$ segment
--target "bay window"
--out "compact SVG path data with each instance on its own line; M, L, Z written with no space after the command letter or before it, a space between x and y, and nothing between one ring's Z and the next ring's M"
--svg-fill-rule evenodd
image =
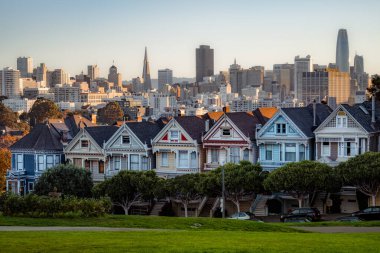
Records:
M299 161L301 161L305 160L305 145L301 144L300 146L299 144Z
M141 169L139 167L139 155L135 154L131 154L130 157L130 169L133 170L137 170Z
M168 166L168 153L166 152L162 152L161 155L161 166Z
M292 143L289 143L285 144L285 161L289 161L292 162L296 161L296 144Z
M197 165L196 152L194 151L190 153L190 168L197 168Z
M236 147L231 147L230 150L230 162L234 163L238 163L240 160L240 148Z
M179 155L178 157L179 161L178 162L178 166L181 168L187 168L189 164L189 162L188 151L179 151Z
M211 163L218 163L218 149L211 149Z
M271 144L266 144L265 147L265 160L270 161L273 159L273 145Z

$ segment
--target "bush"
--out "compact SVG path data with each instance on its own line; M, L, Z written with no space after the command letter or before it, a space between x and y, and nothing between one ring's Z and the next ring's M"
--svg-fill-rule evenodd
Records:
M40 196L32 194L26 195L25 197L12 194L4 194L0 196L0 211L2 211L4 215L13 216L43 217L97 217L102 216L109 212L111 208L111 202L108 198L92 199L82 199L75 197L59 198L55 198L44 196Z

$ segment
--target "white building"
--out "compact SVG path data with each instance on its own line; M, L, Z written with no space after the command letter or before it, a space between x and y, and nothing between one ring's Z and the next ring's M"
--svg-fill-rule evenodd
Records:
M33 71L33 59L30 57L20 57L18 58L17 59L17 70L21 71L20 72L20 76L23 78L32 77Z
M302 73L305 72L312 72L313 68L312 59L310 55L308 55L304 58L301 58L298 56L295 57L294 64L294 81L295 97L299 99L302 93Z
M24 112L28 113L36 100L24 98L25 99L7 99L3 100L3 104L8 107L14 112L16 112L20 114Z
M2 69L4 70L0 70L0 94L9 98L19 98L23 89L20 86L20 72L21 71L12 69L13 68L11 68L7 67Z
M173 85L173 71L170 69L160 69L162 70L158 70L158 91L162 91L165 84Z

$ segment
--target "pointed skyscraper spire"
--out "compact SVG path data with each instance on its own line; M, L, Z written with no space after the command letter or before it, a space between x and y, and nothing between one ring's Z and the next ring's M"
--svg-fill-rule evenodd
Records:
M143 66L143 72L142 76L144 81L144 91L152 89L151 83L150 72L149 63L147 53L147 47L145 47L144 63Z

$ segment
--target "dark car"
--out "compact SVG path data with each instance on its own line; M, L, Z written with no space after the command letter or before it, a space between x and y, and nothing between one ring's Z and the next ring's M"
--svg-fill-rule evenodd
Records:
M373 207L369 207L363 210L352 213L352 217L353 216L357 217L363 220L380 220L380 206L371 206Z
M349 222L355 222L364 221L360 218L355 216L342 216L344 217L340 217L336 218L336 221Z
M284 222L285 221L297 220L301 218L309 219L311 221L319 221L321 218L320 211L316 208L298 208L285 215L281 215L280 220L280 221Z

